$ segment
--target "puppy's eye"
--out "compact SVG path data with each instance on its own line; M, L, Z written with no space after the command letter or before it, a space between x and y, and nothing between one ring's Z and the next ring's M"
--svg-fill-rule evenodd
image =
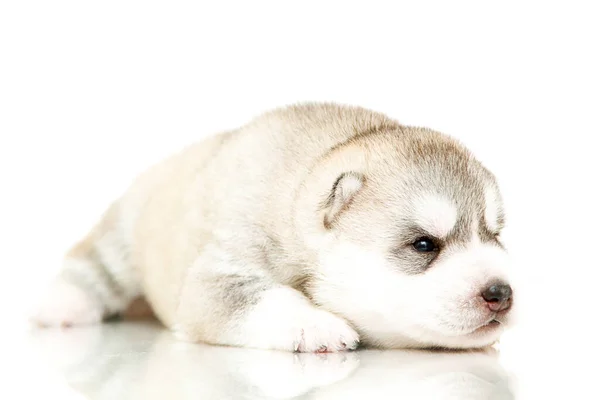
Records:
M418 239L412 244L415 250L419 252L430 252L437 251L438 247L435 242L431 239L426 237L423 237Z

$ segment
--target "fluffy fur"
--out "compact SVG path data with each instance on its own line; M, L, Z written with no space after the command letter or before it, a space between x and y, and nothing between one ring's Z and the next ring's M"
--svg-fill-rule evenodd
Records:
M182 339L216 344L297 351L336 351L355 348L359 341L373 347L481 347L496 341L509 319L510 311L491 312L480 293L495 282L507 282L505 253L498 239L504 219L500 194L493 175L454 139L429 129L403 126L384 115L363 108L325 104L306 104L272 110L237 130L218 134L162 161L137 178L128 191L109 208L101 222L66 257L64 267L35 318L41 325L70 325L98 322L109 316L125 312L131 302L143 295L159 319ZM423 236L436 241L436 252L416 252L413 243Z

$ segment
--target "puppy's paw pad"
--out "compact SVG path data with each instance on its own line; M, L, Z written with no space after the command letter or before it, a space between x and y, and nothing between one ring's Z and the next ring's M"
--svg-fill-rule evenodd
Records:
M68 328L77 325L95 324L101 321L103 312L101 305L94 299L80 288L68 282L61 280L56 280L42 296L39 302L37 309L31 318L31 322L42 327L57 327Z
M320 310L316 310L303 324L299 335L294 344L294 350L300 352L323 353L336 352L355 349L358 345L359 341L359 335L342 319L330 313Z

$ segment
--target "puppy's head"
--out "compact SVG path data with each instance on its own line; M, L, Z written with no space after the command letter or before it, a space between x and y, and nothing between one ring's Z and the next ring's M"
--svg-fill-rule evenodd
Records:
M447 136L426 129L404 128L400 130L371 135L335 149L323 159L315 187L322 197L316 217L319 228L311 231L308 241L318 252L318 265L308 290L316 303L350 320L361 334L363 343L383 347L430 347L465 348L486 346L496 341L509 321L513 302L513 294L507 274L507 257L500 238L504 220L502 201L495 179L465 148Z

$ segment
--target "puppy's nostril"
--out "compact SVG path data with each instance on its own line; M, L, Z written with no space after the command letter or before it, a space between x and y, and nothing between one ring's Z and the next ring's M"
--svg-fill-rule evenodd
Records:
M495 284L486 289L482 294L483 298L489 302L498 302L505 301L510 299L512 295L512 290L510 286L505 284Z
M512 290L510 286L506 284L494 284L482 292L482 296L488 304L489 308L493 311L500 311L508 309L510 306L510 302L512 295Z

